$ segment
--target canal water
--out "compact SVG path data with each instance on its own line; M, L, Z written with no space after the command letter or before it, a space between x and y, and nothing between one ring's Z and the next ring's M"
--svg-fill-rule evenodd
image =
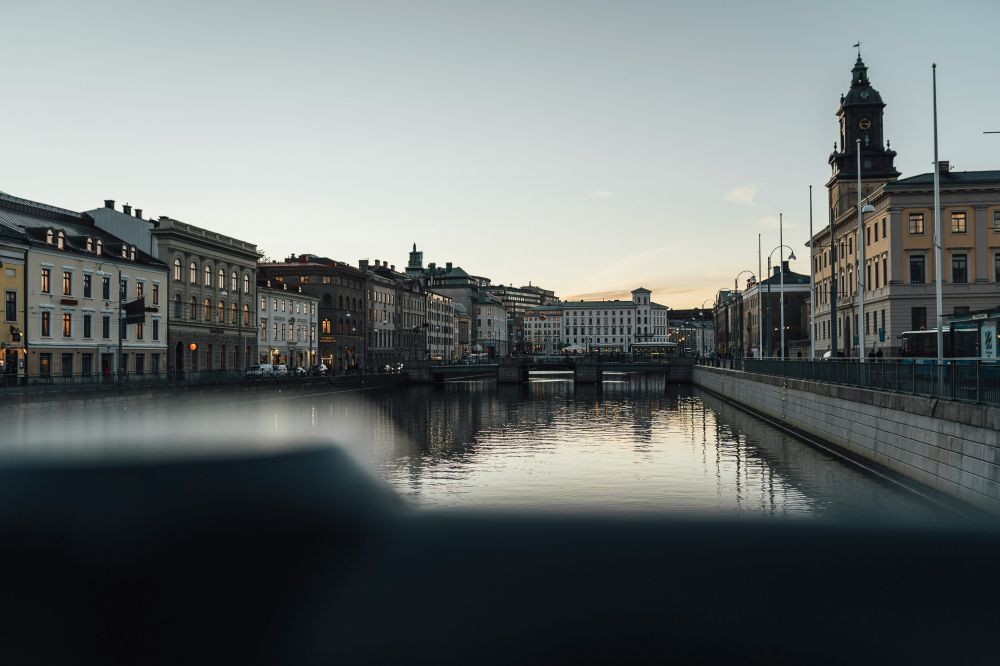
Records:
M165 397L18 410L4 416L6 439L0 445L0 456L45 457L61 462L72 455L150 459L212 454L222 449L261 454L296 447L307 441L337 441L415 507L475 508L583 512L666 512L674 514L923 521L942 517L941 510L916 495L797 440L721 400L688 385L666 385L661 376L623 375L599 385L580 385L552 376L520 385L499 385L493 380L332 393L318 388L267 390L256 394L239 388L228 396Z
M939 510L904 490L795 439L719 399L688 385L665 385L662 378L635 375L591 387L563 380L535 380L520 386L497 385L494 381L458 382L368 394L364 403L344 404L328 412L333 419L350 419L360 406L367 433L366 457L378 474L415 506L560 511L655 512L853 519L922 520L936 516Z

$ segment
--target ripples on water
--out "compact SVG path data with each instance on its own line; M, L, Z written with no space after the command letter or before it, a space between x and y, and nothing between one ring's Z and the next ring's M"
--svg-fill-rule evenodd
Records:
M619 512L652 511L799 516L921 517L930 511L921 501L796 440L717 399L687 386L665 386L661 378L634 376L596 386L576 386L570 381L533 381L523 386L499 386L492 382L451 383L430 387L411 387L400 393L370 394L366 420L373 428L371 461L389 483L418 506L604 511Z

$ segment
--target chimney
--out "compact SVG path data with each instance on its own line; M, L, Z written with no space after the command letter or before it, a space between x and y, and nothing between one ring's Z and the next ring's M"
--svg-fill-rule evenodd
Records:
M789 262L787 260L782 262L782 269L784 273L786 273L790 272L789 266Z
M949 161L945 160L940 160L938 163L938 170L940 174L947 174L950 169L950 165Z
M428 266L429 270L433 272L436 268L436 264L435 262L431 262Z
M126 215L131 215L132 211L132 207L128 204L124 204L123 207L123 213Z
M394 273L395 271L395 265L391 265L390 268Z
M363 260L359 260L358 264L361 271L365 271L368 269L368 265L369 263L367 259L361 259Z
M773 266L772 269L773 270L772 277L778 277L779 275L779 266Z
M105 207L110 209L114 209L115 205L115 204L114 200L104 200L104 205Z
M164 215L160 215L159 218L160 222L165 221L169 219L169 216Z
M452 269L452 262L446 262L446 269L449 271L453 270Z
M142 219L142 209L136 208L134 212L135 213L135 217L139 219Z

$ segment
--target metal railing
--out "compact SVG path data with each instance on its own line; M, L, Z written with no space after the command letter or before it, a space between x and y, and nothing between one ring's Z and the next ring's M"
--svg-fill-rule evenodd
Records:
M979 361L951 361L939 365L936 361L910 360L883 360L861 364L857 360L755 359L743 359L743 369L750 372L899 393L934 397L951 400L1000 406L1000 363Z
M204 385L246 383L251 382L273 382L306 381L320 379L329 380L330 377L283 375L260 376L250 375L245 370L222 370L179 371L173 370L157 373L125 373L117 375L93 373L89 374L46 374L26 375L0 374L0 395L11 393L58 392L96 390L151 386Z

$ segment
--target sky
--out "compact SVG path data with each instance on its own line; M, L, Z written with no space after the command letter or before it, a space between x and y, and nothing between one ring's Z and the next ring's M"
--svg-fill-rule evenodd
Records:
M1000 169L1000 136L982 132L1000 129L1000 50L994 47L1000 4L992 0L880 2L521 2L380 2L147 2L0 0L6 27L0 46L4 88L0 108L0 191L76 210L92 209L111 199L250 241L273 259L306 252L347 260L380 259L402 267L414 242L429 262L451 262L497 283L542 285L565 298L616 298L641 285L654 291L654 300L674 308L698 307L745 270L758 272L758 233L766 255L779 245L778 214L782 214L785 242L799 257L791 269L808 272L809 186L813 186L814 226L824 224L828 158L836 138L838 97L848 89L858 40L873 84L886 102L885 129L904 177L927 171L932 161L931 62L937 62L940 153L957 170Z

